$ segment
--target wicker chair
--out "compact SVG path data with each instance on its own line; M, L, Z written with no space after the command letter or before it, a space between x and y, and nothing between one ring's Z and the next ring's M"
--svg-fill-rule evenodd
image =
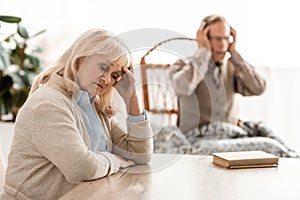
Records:
M143 88L143 92L144 108L153 114L163 116L166 121L165 125L175 125L179 126L179 112L180 110L177 96L174 91L172 85L170 81L169 70L170 64L147 64L145 60L146 56L147 56L163 44L173 41L181 41L181 44L173 42L176 46L176 48L184 49L187 45L191 46L191 42L186 43L186 41L193 41L195 46L195 39L187 38L172 38L163 41L159 43L152 48L142 57L140 62L142 79ZM174 48L175 47L171 47L172 51L178 54ZM169 52L171 50L166 50Z

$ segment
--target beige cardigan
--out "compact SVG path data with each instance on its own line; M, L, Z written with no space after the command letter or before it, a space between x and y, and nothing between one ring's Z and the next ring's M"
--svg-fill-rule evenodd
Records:
M104 152L94 153L90 151L90 144L88 134L86 130L77 105L75 99L69 99L66 95L65 90L60 86L62 82L62 78L57 75L52 75L48 83L41 87L31 95L20 111L16 120L14 136L9 156L5 182L4 191L0 197L1 200L16 199L34 199L38 200L45 199L49 200L58 198L73 188L81 182L99 178L116 173L119 169L119 164L115 157L110 152L121 155L127 159L131 159L137 163L144 164L150 160L153 149L152 132L149 120L138 123L127 121L127 134L118 125L113 119L100 114L100 119L104 127L109 143L108 152Z

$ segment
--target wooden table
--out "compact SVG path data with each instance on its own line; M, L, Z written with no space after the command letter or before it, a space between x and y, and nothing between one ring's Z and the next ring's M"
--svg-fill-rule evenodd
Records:
M149 164L130 167L114 175L94 181L82 183L61 198L61 200L97 200L101 199L110 200L120 199L133 200L147 199L152 200L165 200L172 199L197 200L201 199L210 200L220 199L239 200L250 199L256 200L261 199L265 200L269 199L300 200L300 159L280 158L278 167L270 168L230 169L223 168L213 164L211 156L181 155L155 154Z

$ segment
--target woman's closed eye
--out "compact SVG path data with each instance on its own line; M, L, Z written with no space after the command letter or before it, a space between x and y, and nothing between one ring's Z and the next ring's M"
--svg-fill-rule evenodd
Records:
M97 65L99 70L100 70L101 73L108 73L110 70L112 66L112 64L102 63L98 63ZM122 78L123 73L119 71L112 71L110 75L113 80L117 82L118 81Z
M104 63L98 63L97 65L99 70L102 72L105 72L109 70L109 65Z

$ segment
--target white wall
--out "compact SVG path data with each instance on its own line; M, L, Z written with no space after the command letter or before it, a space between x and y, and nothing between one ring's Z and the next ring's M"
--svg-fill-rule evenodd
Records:
M13 137L14 124L12 123L8 123L0 122L0 154L4 155L3 156L4 161L5 165L7 164L8 156L9 152Z
M300 94L299 90L300 82L300 68L287 68L281 67L273 68L261 67L256 70L267 79L267 88L263 95L243 98L241 96L240 113L241 119L259 121L263 121L292 148L296 150L300 154L300 149L299 118L298 118L300 111Z
M122 33L136 29L147 28L162 28L178 32L189 37L194 37L202 18L209 14L223 14L237 31L238 35L238 40L237 47L244 57L256 66L287 67L300 67L300 64L296 62L298 55L298 48L300 45L300 31L298 24L298 20L300 17L296 0L247 0L240 1L234 0L188 0L183 1L165 0L130 0L126 1L116 0L103 1L95 0L59 0L43 1L29 0L25 1L13 0L0 0L0 13L8 15L16 15L23 18L23 25L29 28L33 32L43 29L47 29L47 33L41 36L44 49L44 56L46 63L50 63L59 56L73 40L79 34L88 29L97 27L107 29L117 34Z
M59 0L43 1L29 0L25 1L15 0L0 0L0 15L15 15L23 18L22 24L28 28L31 33L46 29L46 33L35 40L43 49L44 66L48 67L68 46L80 33L91 28L103 28L119 34L137 29L148 28L159 28L174 31L189 37L194 37L202 18L209 14L223 14L237 31L238 37L237 48L246 60L263 72L266 67L275 69L268 72L268 90L263 96L250 98L243 101L241 107L242 111L241 115L246 118L260 119L270 124L273 129L292 143L296 145L296 140L300 141L298 134L298 123L297 114L300 110L298 105L300 101L299 93L300 63L298 59L300 38L298 2L294 0L251 0L246 1L230 0L187 0L183 1L165 0L129 0L125 1L117 0L102 1L96 0ZM142 39L149 35L140 35L138 39ZM135 58L138 62L140 58Z
M1 143L0 144L0 195L3 189L3 187L5 180L4 182L5 178L4 178L5 176L5 171L6 165L5 165L3 156L2 152Z

